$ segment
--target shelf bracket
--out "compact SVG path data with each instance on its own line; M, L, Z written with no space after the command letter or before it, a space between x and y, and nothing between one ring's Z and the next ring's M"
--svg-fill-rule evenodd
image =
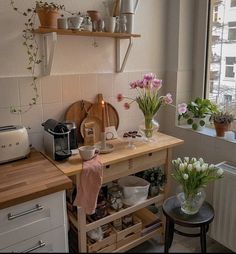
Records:
M121 58L120 41L122 39L116 38L116 72L118 73L123 72L124 69L129 55L133 44L133 39L131 36L129 39L129 43L126 51L124 57L122 64L121 63Z
M54 53L57 40L57 33L55 32L50 32L52 33L47 33L43 34L43 74L46 75L50 75L52 67L52 62ZM51 44L49 48L49 45L49 36L51 40Z

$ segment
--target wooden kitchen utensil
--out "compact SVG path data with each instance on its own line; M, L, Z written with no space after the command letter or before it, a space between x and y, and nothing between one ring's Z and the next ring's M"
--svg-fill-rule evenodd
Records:
M106 115L105 120L105 125L106 127L111 126L115 126L116 130L118 129L119 125L119 116L117 111L116 110L110 103L106 102L105 103L105 111ZM91 108L90 108L88 113L89 117L96 117L102 121L102 105L103 95L99 93L97 99L98 97L97 103L94 103Z
M71 121L75 122L77 129L78 135L78 139L79 143L81 143L83 142L83 138L80 131L80 125L87 115L89 110L93 104L89 102L84 100L81 100L74 103L69 106L65 113L64 119L67 121Z

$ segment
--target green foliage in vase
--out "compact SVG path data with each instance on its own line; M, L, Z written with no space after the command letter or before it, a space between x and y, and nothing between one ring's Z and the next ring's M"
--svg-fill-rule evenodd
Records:
M175 159L177 160L172 160L172 164L174 169L172 175L175 180L182 186L183 191L185 194L186 198L196 195L200 188L202 188L206 187L209 182L219 179L223 177L223 171L221 168L217 168L214 164L210 164L210 165L207 163L201 158L198 160L195 158L184 157L183 159L179 158Z

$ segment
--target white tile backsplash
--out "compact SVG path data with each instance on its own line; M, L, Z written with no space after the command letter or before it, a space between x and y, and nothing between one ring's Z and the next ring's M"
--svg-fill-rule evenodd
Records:
M32 86L32 78L30 77L25 77L23 78L19 78L19 87L20 101L20 105L23 106L28 106L30 102L31 104L32 102L32 98L36 97L35 96L35 93ZM41 85L40 80L36 80L36 84L37 92L39 96L36 102L36 104L42 104L41 87Z
M63 120L64 114L64 110L62 104L63 103L51 103L49 104L43 104L43 121L45 121L49 119L54 119L58 121L59 121Z
M17 113L10 113L10 108L0 108L0 126L9 125L20 125L21 123L21 115ZM19 109L18 107L17 109Z
M97 74L82 74L81 76L80 74L80 78L81 90L82 98L89 101L95 101L97 97L98 92L97 81Z
M79 76L77 75L65 75L67 76L62 76L62 98L63 102L68 101L74 102L74 101L82 99L81 89Z
M20 101L18 85L18 79L16 78L1 78L0 81L0 107L8 107L12 106L17 107L15 106L20 106Z
M42 93L42 99L43 103L61 103L62 101L62 78L59 76L46 76L41 79Z

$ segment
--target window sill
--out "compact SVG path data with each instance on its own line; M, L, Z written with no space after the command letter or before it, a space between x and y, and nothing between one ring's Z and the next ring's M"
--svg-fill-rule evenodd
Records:
M234 131L229 131L225 132L225 137L217 137L215 131L215 129L208 127L203 128L202 130L196 131L191 128L191 126L187 125L177 125L177 127L190 131L203 135L209 136L217 139L220 140L228 142L235 143L236 145L236 133L232 132Z

